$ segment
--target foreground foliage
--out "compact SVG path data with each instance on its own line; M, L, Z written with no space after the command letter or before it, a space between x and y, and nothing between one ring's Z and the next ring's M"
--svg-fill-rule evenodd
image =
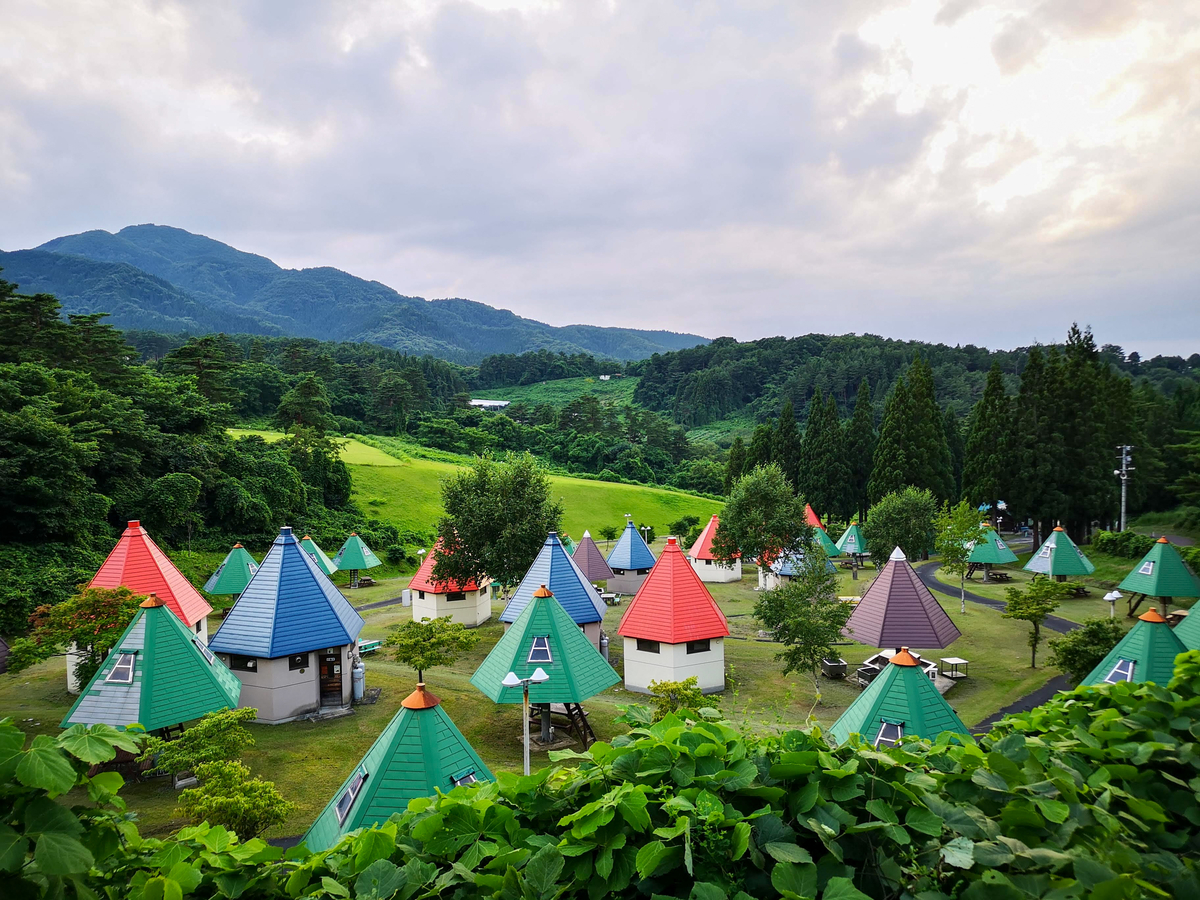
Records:
M1181 655L1170 686L1126 684L1076 690L1026 714L1008 718L977 743L967 738L906 742L880 752L856 742L833 749L817 729L750 738L699 713L672 714L651 725L649 710L627 709L631 732L583 753L559 752L555 765L526 778L503 772L496 781L413 802L407 812L319 854L270 847L258 839L239 843L227 829L199 824L166 841L140 838L116 794L118 775L83 776L87 764L111 757L114 746L130 738L110 729L71 729L56 740L40 735L29 749L11 721L0 725L0 868L8 873L6 897L244 898L499 898L513 900L616 896L854 900L869 898L1121 898L1200 895L1195 867L1200 844L1200 755L1195 754L1195 733L1200 731L1200 652ZM79 784L93 803L69 810L53 800Z

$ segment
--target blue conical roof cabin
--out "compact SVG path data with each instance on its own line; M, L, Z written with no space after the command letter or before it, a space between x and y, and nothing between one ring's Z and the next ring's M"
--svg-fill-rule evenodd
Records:
M244 590L257 570L258 565L241 543L236 543L220 566L214 572L205 584L203 589L210 594L219 595L238 595Z
M609 590L616 593L635 594L655 564L656 559L631 519L606 560L613 573L607 584Z
M853 732L859 734L874 747L890 746L903 737L917 736L932 741L945 731L966 735L969 731L907 648L902 648L884 669L852 703L830 728L830 734L840 743L845 742Z
M206 648L202 638L185 626L155 594L143 601L127 629L62 721L61 726L106 724L122 730L135 723L152 732L198 719L208 713L237 706L242 685L232 672Z
M1151 609L1140 616L1133 627L1097 666L1081 680L1080 685L1097 685L1122 681L1137 683L1150 682L1165 686L1173 678L1175 657L1189 649L1157 610Z
M385 822L392 814L404 812L411 800L449 792L456 787L480 781L494 781L494 776L453 722L438 698L428 691L423 683L402 702L399 710L339 788L305 835L303 841L310 851L318 852L333 846L348 832Z
M273 723L289 721L325 708L349 706L352 687L350 673L363 620L301 545L289 527L284 526L251 581L235 603L208 646L222 656L243 683L241 705L259 709L259 721Z
M542 585L546 586L566 612L598 649L605 606L602 599L585 575L578 568L555 532L550 532L540 551L500 616L500 621L509 626L514 623L532 600L535 591Z

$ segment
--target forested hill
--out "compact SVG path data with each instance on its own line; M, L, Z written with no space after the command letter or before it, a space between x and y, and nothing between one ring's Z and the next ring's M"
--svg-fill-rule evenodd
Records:
M723 336L703 346L656 355L629 368L641 376L634 400L648 408L670 413L676 422L687 427L701 426L734 414L762 421L777 415L784 402L791 399L799 420L806 418L808 402L815 392L834 397L843 418L851 413L860 383L866 378L874 398L885 398L900 375L918 354L932 367L938 403L960 415L966 414L982 394L989 369L996 362L1004 374L1009 394L1015 393L1029 349L990 350L972 345L951 347L943 344L887 339L874 335L808 335L792 338L777 337L742 343ZM1133 376L1144 376L1166 393L1172 394L1177 383L1200 381L1200 353L1188 357L1159 357L1146 361L1109 343L1099 350L1103 360Z
M581 325L555 327L465 299L433 300L402 295L388 286L327 267L298 270L285 269L266 258L181 229L154 225L137 225L114 234L99 230L57 238L33 250L0 253L5 280L18 284L23 294L50 293L59 298L67 312L109 312L112 324L125 329L199 333L224 332L372 342L417 355L427 354L468 365L494 353L519 353L543 348L568 354L587 353L622 360L635 360L707 342L698 335Z

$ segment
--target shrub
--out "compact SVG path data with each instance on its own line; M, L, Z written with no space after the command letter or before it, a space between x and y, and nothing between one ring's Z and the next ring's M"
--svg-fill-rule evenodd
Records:
M232 761L203 762L194 769L201 782L201 786L183 791L179 796L180 810L193 824L206 823L227 828L243 839L255 837L269 828L284 822L295 806L284 799L273 783L251 776L250 770L240 762Z
M235 710L225 709L207 714L172 741L152 736L145 739L142 759L154 761L156 769L172 773L195 771L197 767L205 763L234 761L240 758L242 751L255 745L255 739L244 726L257 718L256 708L240 708Z
M1121 639L1125 632L1115 620L1110 618L1090 618L1079 627L1061 636L1049 639L1050 657L1049 664L1063 671L1073 683L1077 683L1095 668Z
M652 720L656 722L681 709L695 709L709 705L698 685L698 677L691 676L681 681L652 680L648 686L652 698L651 703L654 709Z

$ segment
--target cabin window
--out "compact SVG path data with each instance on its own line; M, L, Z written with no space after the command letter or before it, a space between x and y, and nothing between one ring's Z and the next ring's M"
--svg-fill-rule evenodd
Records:
M425 599L425 593L423 590L419 591L418 590L418 595L419 599Z
M1139 569L1139 574L1150 575L1153 573L1154 565L1154 560L1146 560Z
M209 665L213 665L215 663L216 659L214 655L202 641L197 638L193 638L193 643Z
M447 595L447 601L450 602L461 601L465 599L465 593L461 591L449 592Z
M711 566L713 561L709 559L705 559L703 563L707 566Z
M1104 681L1106 683L1112 684L1120 682L1132 682L1136 663L1135 660L1119 659Z
M1039 554L1039 558L1049 558L1054 545L1048 543L1046 546L1044 546Z
M643 652L656 654L660 654L660 642L638 638L636 643L638 651Z
M686 654L692 654L709 652L711 648L709 639L697 641L689 641L686 645Z
M468 769L451 778L452 784L456 787L476 783L477 779L474 769Z
M995 545L1000 549L1008 549L1006 544L998 536L995 540Z
M878 748L882 746L893 747L897 745L903 735L904 725L902 722L892 722L885 720L881 720L881 725L873 743L874 748Z
M295 670L307 668L309 665L309 654L306 653L289 656L289 670Z
M535 636L533 640L528 658L528 663L548 663L552 662L552 658L547 636Z
M257 671L257 659L253 657L234 655L230 654L229 669L236 671Z
M643 575L647 574L651 570L647 569L637 569L636 572L639 575Z
M128 684L133 682L135 663L135 652L121 652L115 665L106 678L105 682Z
M202 630L203 620L202 619L196 623L194 627L197 634L200 634Z
M339 825L344 824L355 801L367 777L366 771L361 768L354 775L343 794L339 798L335 809L338 819Z

